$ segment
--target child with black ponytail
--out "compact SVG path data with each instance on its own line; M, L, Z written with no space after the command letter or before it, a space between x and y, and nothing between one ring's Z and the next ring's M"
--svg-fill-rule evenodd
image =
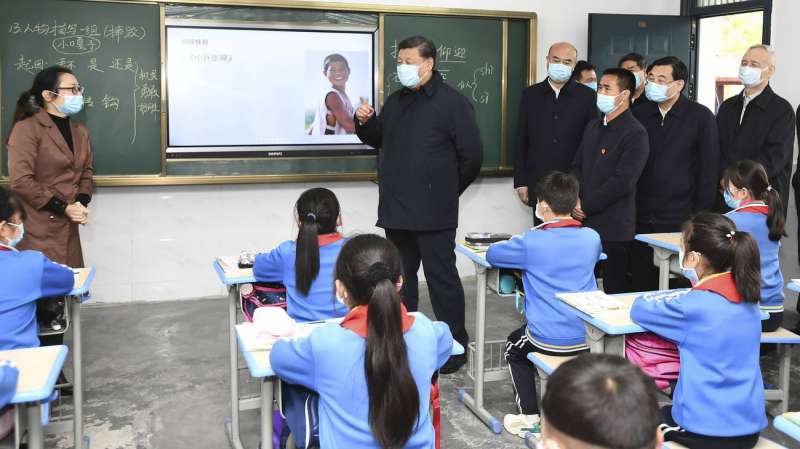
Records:
M784 284L779 261L780 240L785 234L785 214L779 192L769 184L767 172L761 164L750 160L743 160L733 164L725 171L722 179L725 201L733 210L726 214L736 225L738 230L748 232L756 239L760 253L761 285L761 299L760 306L762 311L769 313L769 319L762 321L762 331L771 332L778 329L783 319L784 301Z
M340 205L334 193L326 188L312 188L302 193L295 205L296 220L299 229L296 241L286 241L270 252L260 254L256 257L253 268L255 278L259 282L280 282L286 286L287 294L287 314L298 321L314 321L344 316L348 309L336 299L333 287L333 271L336 260L345 242L343 237L336 229L341 226Z
M674 441L691 449L750 449L758 442L759 432L767 426L764 404L764 389L759 360L761 329L759 302L761 292L759 252L755 239L748 233L737 229L732 220L719 214L700 213L684 224L679 261L688 278L696 277L698 281L692 289L649 294L636 299L631 310L632 320L644 328L676 344L680 353L680 372L673 396L673 405L663 408L664 420L661 429L666 441Z
M272 368L283 381L311 389L319 393L319 426L320 448L431 449L434 445L434 429L429 416L428 405L432 375L449 359L454 342L446 324L431 321L422 315L409 315L398 294L403 282L401 260L397 249L387 240L376 235L360 235L349 240L344 246L336 263L335 288L350 310L341 323L325 325L314 330L309 337L276 342L271 351L270 360Z

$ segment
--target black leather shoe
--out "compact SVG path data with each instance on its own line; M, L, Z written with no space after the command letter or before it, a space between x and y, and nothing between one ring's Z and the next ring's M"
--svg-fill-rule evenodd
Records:
M460 368L466 364L467 360L466 353L461 355L455 355L451 356L445 364L439 370L440 374L452 374L457 372Z

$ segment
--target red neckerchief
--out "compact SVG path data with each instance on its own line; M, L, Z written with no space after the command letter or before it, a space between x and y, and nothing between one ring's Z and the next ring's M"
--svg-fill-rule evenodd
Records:
M0 251L12 251L11 248L6 247L2 245L0 245Z
M324 246L329 244L334 243L344 238L340 233L336 232L335 233L325 234L318 236L318 246Z
M731 272L725 272L713 275L702 280L692 288L693 290L710 291L720 295L730 302L738 304L742 302L742 298L736 287L733 276Z
M582 227L582 224L579 220L571 219L560 219L556 221L542 224L539 229L545 230L548 229L570 227Z
M770 209L763 202L754 200L749 202L745 203L735 210L735 212L750 213L768 215Z
M340 324L343 327L354 332L361 337L366 338L368 326L367 319L368 306L357 306L348 313ZM416 317L408 314L405 305L401 304L402 330L405 334L412 326Z

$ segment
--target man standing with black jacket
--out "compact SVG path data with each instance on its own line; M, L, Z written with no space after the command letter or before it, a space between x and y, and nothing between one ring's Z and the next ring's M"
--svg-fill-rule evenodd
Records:
M416 311L418 304L418 271L421 261L426 278L433 308L436 318L447 323L455 339L466 347L469 339L465 326L465 300L462 284L456 267L455 236L458 223L459 196L478 176L482 162L482 145L473 107L467 98L445 83L440 73L435 70L436 48L429 39L417 35L399 42L397 59L399 80L405 87L389 95L379 117L364 99L356 114L356 133L361 141L379 150L379 198L377 226L385 229L387 238L395 244L403 260L405 280L401 294L409 311ZM439 372L445 374L456 372L466 361L466 355L452 356Z
M583 131L590 120L597 117L595 102L596 95L592 89L571 79L572 70L577 62L577 51L573 45L563 42L554 44L550 47L547 58L548 66L548 77L543 81L527 88L522 95L519 116L519 135L514 157L514 186L521 201L525 204L535 208L536 204L536 195L533 191L534 187L543 176L554 170L568 172L580 142ZM534 218L534 223L540 223L539 219Z
M685 64L676 57L666 57L655 61L649 68L645 92L649 101L633 109L633 114L647 130L650 149L649 158L637 186L636 233L680 232L682 223L696 212L712 209L717 194L718 180L715 175L719 164L719 150L718 133L713 113L706 107L681 95L688 78L688 70ZM653 263L653 251L649 246L641 242L634 241L632 245L631 264L634 291L654 290L658 288L658 270Z
M597 107L605 115L588 123L586 128L572 168L580 179L580 201L572 216L599 233L607 260L602 263L604 290L608 293L620 293L630 290L626 278L630 244L635 235L636 207L636 186L648 158L649 148L647 132L630 111L631 101L635 88L634 75L628 70L616 68L606 70L598 85Z
M742 58L739 76L745 87L741 94L724 101L720 107L717 116L721 154L721 164L719 168L718 179L727 167L740 160L753 160L762 164L767 171L771 186L779 192L784 208L784 214L787 209L794 143L795 123L794 110L786 100L774 93L768 82L775 73L776 55L772 49L765 45L753 45ZM719 195L717 205L720 210L727 210Z

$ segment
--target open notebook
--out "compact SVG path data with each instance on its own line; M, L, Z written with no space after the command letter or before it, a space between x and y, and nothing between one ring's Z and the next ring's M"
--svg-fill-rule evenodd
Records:
M572 293L559 293L555 295L568 304L585 313L591 316L595 316L610 311L624 310L630 308L630 306L601 291L595 291Z
M252 268L239 268L238 263L239 259L238 256L221 256L216 259L223 270L227 276L232 277L244 278L253 276L253 272Z
M303 338L308 337L315 328L328 323L335 322L341 320L332 320L324 322L304 323L296 323L293 335L279 338L271 337L264 338L260 336L254 323L247 322L236 325L237 332L246 351L269 351L278 339L283 339L288 340L296 338Z

